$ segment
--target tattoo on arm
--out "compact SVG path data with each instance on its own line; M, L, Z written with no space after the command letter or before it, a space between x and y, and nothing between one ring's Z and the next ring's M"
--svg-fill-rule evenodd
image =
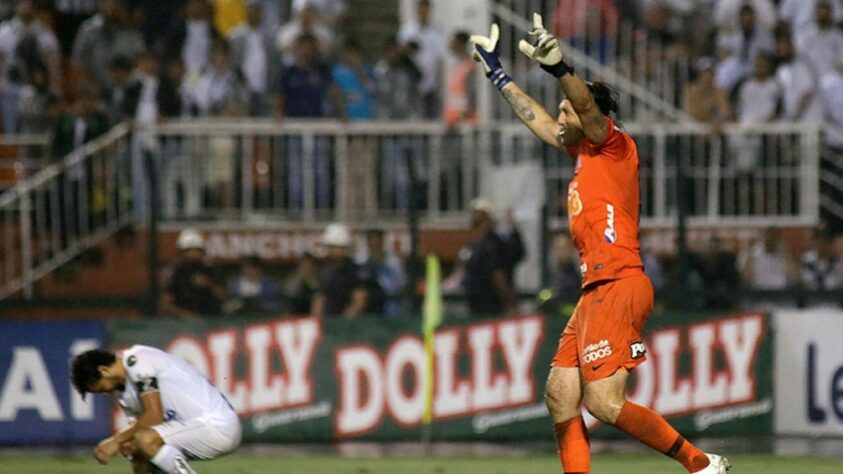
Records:
M532 122L536 117L528 100L522 95L517 93L510 88L508 88L503 90L503 95L507 101L511 104L513 110L518 117L520 119L525 122Z

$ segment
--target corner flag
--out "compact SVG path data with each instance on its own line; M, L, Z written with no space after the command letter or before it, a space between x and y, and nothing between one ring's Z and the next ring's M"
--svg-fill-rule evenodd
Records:
M425 366L423 383L424 407L421 420L423 425L428 425L432 422L433 414L434 363L434 336L436 328L441 324L443 317L443 306L441 292L441 283L440 264L438 258L432 254L427 256L426 263L426 272L425 295L423 306L423 314L422 331L424 339L425 357Z

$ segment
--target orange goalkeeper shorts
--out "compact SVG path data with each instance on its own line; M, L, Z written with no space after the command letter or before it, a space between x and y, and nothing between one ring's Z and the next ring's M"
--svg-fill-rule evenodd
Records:
M578 302L575 310L561 336L556 354L551 365L555 367L579 367L585 384L611 376L621 368L632 369L646 360L646 351L641 335L646 321L653 307L654 293L649 278L643 273L590 286L585 289Z

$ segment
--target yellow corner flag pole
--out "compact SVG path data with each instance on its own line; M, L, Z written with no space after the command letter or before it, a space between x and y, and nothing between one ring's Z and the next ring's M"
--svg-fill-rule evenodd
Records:
M442 323L443 315L443 305L441 291L441 283L440 264L438 258L432 254L427 256L426 263L426 272L425 295L423 306L423 314L422 331L424 339L425 357L425 365L423 385L424 407L422 414L422 424L428 426L432 423L433 415L434 367L434 336L436 328Z

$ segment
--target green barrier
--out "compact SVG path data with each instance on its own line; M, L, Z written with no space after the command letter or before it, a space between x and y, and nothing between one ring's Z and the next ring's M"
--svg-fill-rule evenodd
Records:
M139 343L161 347L194 363L227 396L243 418L245 440L259 442L319 442L351 438L387 441L418 440L424 403L422 385L424 354L419 318L349 320L302 318L261 320L231 319L190 323L159 319L109 323L111 340L116 349ZM771 335L765 314L751 313L725 316L697 315L693 317L673 315L651 316L646 335L648 361L634 370L629 397L664 414L685 436L769 434L772 428L772 386ZM551 423L543 402L543 385L565 321L540 315L515 318L448 321L437 333L435 343L436 374L431 433L434 440L512 440L547 439ZM618 432L586 418L596 437L618 437Z

